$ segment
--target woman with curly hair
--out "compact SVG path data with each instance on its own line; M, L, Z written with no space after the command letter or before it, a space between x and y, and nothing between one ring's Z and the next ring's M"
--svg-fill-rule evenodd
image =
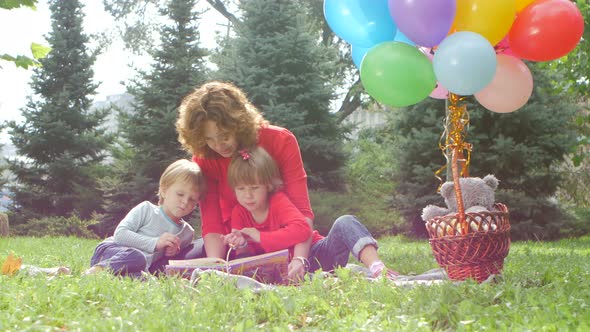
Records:
M201 215L203 244L195 243L195 249L202 249L194 255L223 258L227 249L223 242L223 236L231 232L231 211L239 203L228 181L227 174L229 165L235 153L241 149L260 145L270 154L277 164L283 183L281 190L285 193L298 210L305 216L307 222L312 226L314 217L310 204L307 185L307 176L303 166L299 145L294 135L287 129L269 124L241 90L231 83L213 81L200 86L182 100L176 125L180 143L184 149L193 155L193 159L201 168L207 180L207 193L201 199L199 204ZM293 260L289 266L289 277L303 277L306 266L299 260ZM294 256L308 257L311 239L296 246Z

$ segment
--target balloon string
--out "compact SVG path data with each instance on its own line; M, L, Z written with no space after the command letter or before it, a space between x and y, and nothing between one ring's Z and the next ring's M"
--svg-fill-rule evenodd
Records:
M468 176L468 170L471 158L472 144L465 142L469 125L469 114L466 105L462 102L466 98L450 92L448 99L449 103L448 110L445 119L444 131L439 140L439 147L447 163L435 172L435 176L440 182L437 192L444 182L440 174L447 168L450 163L456 162L461 165L460 176L463 177ZM453 151L457 151L456 161L451 157ZM464 150L467 153L465 158Z

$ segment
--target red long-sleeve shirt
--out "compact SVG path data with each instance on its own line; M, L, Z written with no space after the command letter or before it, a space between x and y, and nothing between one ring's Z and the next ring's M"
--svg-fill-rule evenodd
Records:
M307 178L304 168L298 143L294 135L287 129L270 125L259 130L258 145L264 148L273 158L277 164L283 183L282 191L286 193L290 200L304 216L313 219L313 214L310 204L307 186ZM202 158L192 157L194 161L200 166L207 180L207 193L200 201L200 207L202 223L202 236L211 233L228 234L231 230L230 221L232 210L238 203L234 192L228 183L227 172L231 158L224 158L220 156L216 158Z
M255 254L259 254L276 251L289 248L290 250L296 244L305 241L312 234L311 229L304 216L293 204L285 194L281 192L276 192L269 197L269 211L266 219L260 224L255 221L252 215L247 209L240 205L234 207L231 218L231 227L239 230L252 227L257 229L260 233L260 243L250 243L249 245Z

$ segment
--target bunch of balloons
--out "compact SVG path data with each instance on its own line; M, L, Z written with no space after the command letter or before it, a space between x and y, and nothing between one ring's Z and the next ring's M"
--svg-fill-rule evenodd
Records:
M458 95L473 95L483 106L492 111L503 113L512 112L523 106L532 94L533 82L531 73L524 61L549 61L562 57L574 49L580 40L584 29L583 17L575 4L568 0L324 0L324 14L328 24L335 34L350 44L353 61L360 70L360 76L367 93L381 103L396 107L408 106L419 102L429 96L435 98L446 98L449 91Z

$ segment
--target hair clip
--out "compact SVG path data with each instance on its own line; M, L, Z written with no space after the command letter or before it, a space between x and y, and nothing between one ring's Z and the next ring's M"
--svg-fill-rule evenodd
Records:
M239 154L240 154L243 160L249 160L250 158L250 154L249 154L247 149L241 149L240 151L239 149Z

